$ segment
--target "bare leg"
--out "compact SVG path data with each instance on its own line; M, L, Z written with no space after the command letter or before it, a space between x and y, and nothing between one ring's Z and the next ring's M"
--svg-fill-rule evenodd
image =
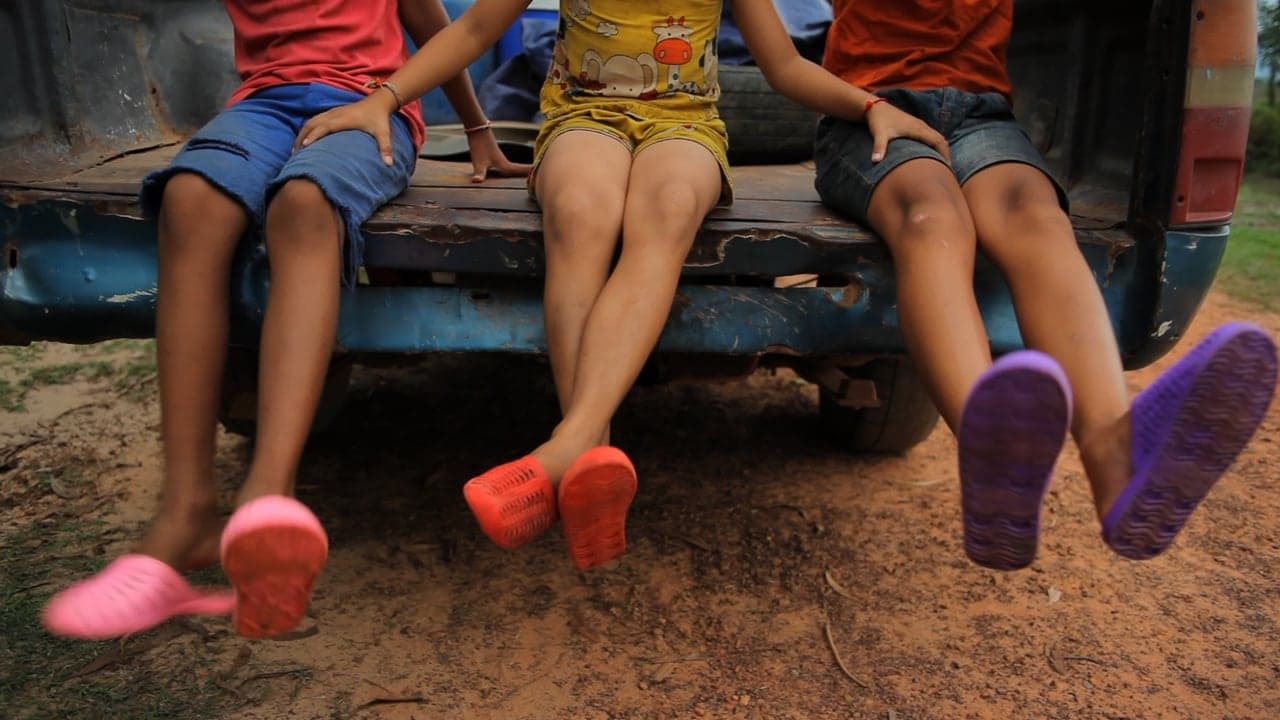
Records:
M1127 482L1130 474L1128 401L1114 332L1095 279L1079 249L1069 219L1061 209L1053 185L1037 168L1019 163L1003 163L977 173L964 186L982 250L999 267L1011 289L1021 331L1027 344L1052 356L1061 364L1073 386L1076 410L1072 428L1092 485L1098 515L1104 515Z
M619 262L589 314L578 357L570 407L548 442L533 452L553 479L559 477L575 457L598 442L653 349L666 322L682 268L699 226L720 195L721 173L717 161L701 145L680 139L654 144L636 155L632 167L623 220L623 248Z
M898 290L898 312L907 350L945 421L956 432L968 392L991 362L989 343L973 291L973 275L976 247L975 234L964 197L950 170L938 161L922 159L907 162L890 172L873 193L868 215L871 225L887 242L894 260Z
M271 286L262 334L257 439L249 475L240 495L241 503L266 494L293 494L296 472L318 403L336 335L341 267L342 222L317 185L307 180L291 180L282 186L271 201L266 218L266 241L271 264Z
M543 211L544 244L547 264L544 294L544 316L551 363L561 410L565 413L570 404L583 332L590 312L606 282L622 226L623 211L631 169L631 153L617 140L592 131L569 131L553 140L538 169L535 188Z
M228 292L231 261L237 244L249 222L242 207L196 174L180 173L171 178L165 188L159 220L159 271L156 334L165 476L160 510L136 551L157 558L177 568L197 567L217 563L220 527L216 486L212 473L217 412L229 323Z

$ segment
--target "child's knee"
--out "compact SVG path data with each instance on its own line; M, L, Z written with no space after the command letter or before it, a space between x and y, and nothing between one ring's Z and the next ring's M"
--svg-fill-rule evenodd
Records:
M1062 208L1057 192L1051 182L1036 169L1022 166L1013 166L1017 172L993 201L994 211L1013 220L1021 222L1032 222L1042 226L1069 223L1066 213Z
M202 264L217 258L229 257L240 235L249 222L248 213L241 205L198 174L184 172L173 175L165 184L159 212L159 228L158 241L161 247L161 257L170 262L183 259Z
M708 208L705 200L699 197L703 190L688 182L674 180L662 184L640 189L629 193L625 215L630 222L642 221L644 228L634 228L642 231L650 243L667 240L676 245L687 245L686 237L695 233L705 219Z
M282 184L272 197L267 209L265 227L266 243L270 252L311 249L317 247L329 247L334 245L335 240L340 240L341 226L336 210L316 183L306 179L292 179Z
M945 199L927 199L904 204L900 209L900 228L895 239L901 244L913 246L939 246L943 248L961 248L972 245L975 241L972 223L959 207Z
M268 223L273 217L279 220L287 219L294 221L308 214L324 209L332 209L323 192L317 184L310 180L298 178L289 180L282 184L274 194L268 207Z
M191 172L177 172L165 182L160 209L161 220L170 224L186 221L193 222L198 225L207 225L210 221L211 213L215 216L244 212L238 204L201 175Z
M623 191L610 188L575 188L571 189L558 189L540 200L545 224L548 230L546 242L549 246L579 246L607 242L611 245L616 240L623 212Z
M1041 237L1050 236L1061 236L1073 238L1070 220L1055 198L1050 199L1040 198L1024 198L1019 201L1008 205L1006 209L1007 223L1011 226L1019 229L1020 235Z

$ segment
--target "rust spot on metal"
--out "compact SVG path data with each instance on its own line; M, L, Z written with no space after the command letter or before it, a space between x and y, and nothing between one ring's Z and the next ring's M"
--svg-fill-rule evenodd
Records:
M848 285L840 289L839 295L835 298L837 306L846 309L852 308L863 299L867 291L866 287L861 283L856 280L851 279Z
M764 351L765 354L773 355L790 356L800 357L803 354L786 345L780 344L767 345Z

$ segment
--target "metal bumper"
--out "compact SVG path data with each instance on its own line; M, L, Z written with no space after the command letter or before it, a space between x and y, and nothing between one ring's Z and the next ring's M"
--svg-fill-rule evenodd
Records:
M4 265L0 272L0 343L14 344L42 340L83 343L115 338L153 336L156 295L156 250L153 224L131 215L102 212L89 205L69 202L0 206L0 225L6 240ZM740 355L902 355L904 350L898 325L892 269L883 251L841 264L840 281L829 287L777 288L716 283L726 280L692 271L679 291L659 349L665 352ZM478 274L461 276L457 286L393 287L360 286L343 292L338 345L345 351L376 353L479 352L542 353L546 350L537 280ZM1100 284L1129 367L1143 366L1167 352L1184 332L1209 287L1225 246L1228 227L1166 234L1157 258L1143 258L1143 247L1132 246L1117 252L1115 244L1082 242L1082 248ZM238 257L231 283L233 338L239 344L255 345L269 286L269 271L263 250L252 247ZM980 262L975 285L994 351L998 353L1022 347L1008 289L992 266Z

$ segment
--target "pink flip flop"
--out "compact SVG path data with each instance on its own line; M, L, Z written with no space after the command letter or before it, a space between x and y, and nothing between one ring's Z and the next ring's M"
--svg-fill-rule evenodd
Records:
M274 636L291 630L300 622L308 606L312 587L327 559L328 540L323 528L313 513L300 502L284 496L265 496L246 503L232 515L221 537L221 557L223 569L237 592L232 624L240 635L252 638Z
M45 628L58 635L86 640L102 640L145 631L179 615L223 615L231 612L235 603L234 593L194 588L174 569L162 561L146 555L128 554L116 559L100 572L74 584L55 595L44 608L42 619Z

